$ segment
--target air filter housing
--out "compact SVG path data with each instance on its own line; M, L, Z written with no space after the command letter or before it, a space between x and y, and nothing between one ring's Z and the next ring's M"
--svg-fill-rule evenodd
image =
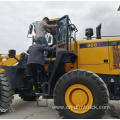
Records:
M87 36L87 40L93 39L92 38L93 34L93 29L91 28L87 28L85 31L85 35Z

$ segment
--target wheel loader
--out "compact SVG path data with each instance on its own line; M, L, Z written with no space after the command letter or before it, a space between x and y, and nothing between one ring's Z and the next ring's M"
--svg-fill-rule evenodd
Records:
M38 77L37 75L38 80L37 84L40 90L36 91L33 85L32 80L32 76L27 74L27 70L26 68L28 55L25 53L21 53L20 55L16 55L16 50L9 50L8 59L1 64L0 81L0 105L1 109L9 109L13 99L13 95L18 94L23 100L28 101L34 101L41 96L46 99L54 99L54 107L63 118L96 118L102 118L106 112L109 108L108 104L109 100L120 100L120 38L102 38L100 30L101 26L96 27L96 38L93 39L93 28L87 28L85 32L86 40L76 40L76 34L78 30L74 24L72 24L70 19L68 15L66 15L58 19L53 19L49 21L49 24L56 24L59 26L56 28L49 29L50 38L48 34L48 40L51 46L55 44L57 46L55 51L49 52L47 57L45 60L45 64L44 68L45 68L44 74L41 74L38 70ZM29 38L32 33L34 27L31 23L28 33ZM10 64L7 65L7 60L11 60ZM34 43L34 36L33 39L33 45Z

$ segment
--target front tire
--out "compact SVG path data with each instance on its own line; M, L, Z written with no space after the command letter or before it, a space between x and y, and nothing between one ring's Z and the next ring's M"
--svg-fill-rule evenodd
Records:
M70 118L74 119L76 118L81 119L88 118L100 118L105 114L106 110L107 109L90 109L94 107L92 106L101 107L99 106L106 108L104 107L109 107L108 105L109 95L108 90L105 84L101 78L95 74L91 72L83 70L74 70L76 71L72 71L65 74L59 79L55 87L54 92L54 103L56 107L58 107L57 109L60 115L64 117L65 118ZM62 106L62 110L61 108Z
M10 87L8 80L5 74L6 73L0 73L0 109L9 109L9 108L12 103L14 92Z

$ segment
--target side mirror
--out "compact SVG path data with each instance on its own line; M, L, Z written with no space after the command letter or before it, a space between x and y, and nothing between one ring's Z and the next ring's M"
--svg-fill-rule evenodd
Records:
M120 11L120 7L119 5L118 11Z
M15 58L16 54L16 50L9 50L8 56L11 58Z
M58 28L62 26L63 26L63 22L59 22L58 24Z
M33 29L33 25L31 23L29 26L28 34L32 34Z

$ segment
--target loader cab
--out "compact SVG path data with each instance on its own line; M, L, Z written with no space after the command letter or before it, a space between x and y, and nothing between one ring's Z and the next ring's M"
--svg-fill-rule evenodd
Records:
M70 49L69 43L70 44L72 40L76 40L76 32L78 31L75 25L71 23L71 20L70 20L68 15L66 15L60 18L51 19L48 24L56 24L59 26L56 28L50 28L48 29L48 33L46 35L47 40L49 45L53 45L56 44L58 49L66 50Z
M51 46L55 44L57 44L57 48L61 50L57 50L59 51L62 50L66 50L71 49L71 42L72 40L76 40L76 32L78 31L75 25L71 23L71 20L70 20L68 15L66 15L60 18L50 19L49 23L47 24L56 24L59 26L56 28L52 28L46 29L47 32L45 36L47 40L49 46ZM34 35L35 37L34 30L34 23L33 23L29 25L29 28L27 36L28 38L32 38L34 44Z

